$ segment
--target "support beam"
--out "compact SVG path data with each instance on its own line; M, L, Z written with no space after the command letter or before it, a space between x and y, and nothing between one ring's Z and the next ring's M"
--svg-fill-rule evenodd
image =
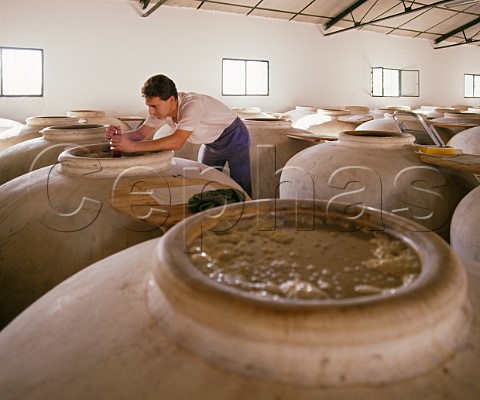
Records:
M469 40L467 41L461 42L448 45L434 47L435 51L437 49L441 49L446 48L458 46L468 44L476 43L480 42L480 40Z
M411 7L407 9L403 12L390 15L362 23L357 23L350 27L342 29L337 31L324 34L324 36L328 36L350 30L356 29L392 18L401 16L409 14L415 12L421 11L435 7L449 2L452 0L445 0L441 1L438 1L434 3L427 5L420 6L414 9Z
M447 39L452 36L465 30L471 27L480 23L480 17L479 17L474 20L459 27L449 32L442 35L436 39L434 41L435 45Z
M148 11L142 14L142 17L147 17L151 14L157 9L164 4L167 0L159 0L156 4L151 7ZM148 3L147 4L148 6Z
M324 29L327 30L333 26L344 17L352 12L363 4L369 0L357 0L357 1L349 6L330 20L330 21L325 24L324 25Z

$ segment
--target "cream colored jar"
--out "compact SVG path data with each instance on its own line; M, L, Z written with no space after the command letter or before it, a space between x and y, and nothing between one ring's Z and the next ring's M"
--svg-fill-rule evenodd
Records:
M243 120L250 119L274 119L276 118L272 115L268 113L262 111L261 108L257 107L246 107L242 108L234 108L233 110L238 116L240 118Z
M158 399L159 394L168 400L191 399L227 400L251 398L297 400L418 399L428 395L431 399L474 400L480 393L478 374L480 363L480 275L477 268L465 267L444 241L431 232L418 232L418 225L394 216L369 209L360 211L353 206L348 213L339 206L322 202L295 202L279 200L247 203L199 214L176 226L159 240L151 240L118 253L87 268L61 284L31 306L0 334L0 358L8 367L0 377L2 399L84 399L93 394L96 399L129 398ZM232 222L251 215L262 223L264 217L276 216L280 233L285 215L294 216L297 209L301 227L327 215L341 226L353 222L371 231L383 230L399 239L416 252L422 261L421 273L412 284L389 295L373 295L355 299L298 301L258 297L211 280L194 267L186 250L189 243L203 231L233 229ZM297 249L284 246L285 255ZM321 259L321 252L313 261ZM339 241L343 232L338 230Z
M453 136L448 142L447 145L453 147L453 148L462 150L464 154L465 153L471 154L480 155L480 126L471 128L462 131Z
M353 130L360 124L354 121L339 120L343 117L352 117L352 112L346 109L324 108L318 108L316 114L307 115L299 119L292 125L296 128L305 130L311 133L317 134L322 137L336 139L339 133L346 130Z
M0 151L4 150L18 143L42 136L40 132L42 129L50 126L61 125L77 124L81 121L77 118L73 118L62 116L35 116L26 118L26 122L24 125L13 127L2 132L0 136Z
M452 218L450 238L451 236L451 246L459 255L468 259L480 262L480 210L479 206L480 202L480 187L477 187L464 197L455 210Z
M394 213L417 222L424 226L426 230L433 230L448 240L451 217L455 208L462 198L478 184L473 175L423 163L415 152L413 136L396 134L392 132L370 131L357 130L341 133L337 142L324 143L305 150L292 157L285 166L281 176L280 199L321 199L329 201L343 201L352 204L360 204Z
M4 184L0 193L0 219L3 223L0 235L0 327L4 325L39 297L65 279L92 263L135 244L163 235L163 225L153 226L143 222L143 217L148 210L139 214L137 218L129 218L115 210L117 190L124 188L124 192L144 192L149 204L159 204L150 208L150 212L165 213L165 220L169 217L168 212L164 212L161 204L169 205L176 198L174 193L187 194L187 185L192 185L195 193L207 190L215 181L239 189L238 185L226 175L214 169L192 161L174 158L171 151L130 155L119 158L110 158L109 144L77 147L61 153L58 164L42 168L14 179ZM180 187L170 187L166 179L171 177L180 181ZM132 204L132 210L138 205Z
M354 128L356 130L375 131L379 131L400 133L400 130L397 125L393 117L393 111L390 113L384 113L383 118L377 118L363 123Z
M446 143L456 135L464 130L480 125L480 113L464 112L446 112L443 117L430 120L431 123L442 137L445 143Z
M293 126L299 119L300 119L308 115L316 114L317 112L318 107L314 106L295 106L295 108L286 112L285 115L284 119L290 120Z
M67 111L66 115L70 117L77 118L81 119L84 123L93 124L102 124L119 126L123 132L131 130L130 126L126 123L115 117L107 115L104 111L98 110L71 110Z
M251 176L252 182L253 199L268 198L274 198L279 196L278 189L281 171L285 164L292 156L301 151L316 144L310 141L295 139L287 136L288 134L309 133L299 129L293 128L290 121L284 120L247 119L244 122L248 129L251 138L250 153Z
M98 143L107 142L105 138L105 132L107 125L91 124L74 124L72 125L60 125L44 128L40 132L44 137L27 140L17 144L7 149L0 153L0 163L2 167L0 171L0 185L19 176L37 169L56 163L60 154L68 147Z

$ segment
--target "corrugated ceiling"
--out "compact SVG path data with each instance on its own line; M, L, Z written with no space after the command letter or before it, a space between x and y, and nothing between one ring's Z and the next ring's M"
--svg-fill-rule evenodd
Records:
M431 40L434 48L442 48L461 45L480 46L480 0L463 0L467 3L456 5L461 0L439 1L431 0L412 1L392 0L221 0L135 0L146 16L151 15L163 6L170 6L194 8L200 10L217 11L252 16L258 16L320 25L325 36L338 35L347 30L363 30Z

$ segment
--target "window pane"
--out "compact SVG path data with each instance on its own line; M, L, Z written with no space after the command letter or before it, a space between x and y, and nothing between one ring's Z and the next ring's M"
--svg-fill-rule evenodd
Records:
M419 96L419 71L415 70L400 70L401 78L401 96L410 97L414 97Z
M235 60L223 59L223 68L222 95L246 95L246 64L244 60Z
M26 49L9 49L3 48L2 53L2 95L7 96L41 96L43 91L43 54L42 50Z
M383 96L383 68L376 67L372 67L372 96Z
M383 78L384 96L390 96L395 97L399 96L399 70L383 69Z
M473 96L478 98L479 96L480 98L480 75L474 75L473 93Z
M222 62L223 69L222 74L222 95L250 95L269 95L269 62L262 60L232 59L223 59Z
M469 74L465 74L464 85L464 97L473 97L474 95L474 76Z
M246 95L268 95L268 62L264 61L247 61L247 86Z

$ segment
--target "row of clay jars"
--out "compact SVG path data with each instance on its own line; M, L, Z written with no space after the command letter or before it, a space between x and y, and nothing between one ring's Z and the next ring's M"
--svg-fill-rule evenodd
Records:
M0 218L2 225L0 236L0 326L4 326L37 298L74 273L94 262L135 244L162 235L164 230L161 226L147 225L140 216L137 220L120 214L114 207L117 190L126 185L133 191L144 191L149 199L149 187L157 187L168 198L170 191L165 179L169 177L177 177L181 185L189 185L193 182L220 182L230 187L240 188L233 180L221 172L192 161L173 158L170 151L155 153L139 154L118 158L102 158L103 153L110 154L109 144L73 148L60 155L58 164L42 168L14 179L2 185L0 193Z
M325 143L305 150L292 157L285 166L281 176L280 199L322 199L332 201L342 201L351 204L360 204L396 214L418 222L428 230L435 231L448 240L452 214L460 200L478 184L475 177L471 174L435 166L424 164L416 153L413 144L415 138L411 135L402 135L389 132L367 131L361 130L341 133L338 141Z
M107 125L93 124L74 124L72 125L58 125L42 129L40 132L43 136L38 138L27 140L10 147L0 153L0 163L2 167L0 171L0 185L19 176L37 169L56 163L60 154L68 147L106 142L105 133Z
M18 143L35 138L41 137L40 131L48 126L77 124L81 121L77 118L72 118L64 116L37 116L33 117L26 118L26 123L23 125L11 128L3 132L0 136L0 151L4 150Z
M344 109L339 109L319 108L316 113L307 115L297 120L292 126L298 129L302 129L325 138L337 139L339 133L346 130L353 130L359 126L366 115L360 114L359 118L347 119L352 117L352 111Z
M278 185L280 181L281 170L287 161L295 154L315 144L311 141L299 140L288 137L288 133L292 133L296 134L300 133L305 134L309 132L299 129L293 128L290 121L283 119L248 118L243 121L248 128L251 140L250 153L250 161L252 184L253 198L257 199L262 198L273 198L278 197ZM175 156L192 160L197 160L202 146L186 142L180 151L175 151ZM165 126L158 129L153 139L170 135L173 131L171 127Z
M394 216L369 209L351 211L359 214L358 223L393 234L415 250L422 262L422 270L416 282L390 295L375 295L352 299L304 301L262 298L213 281L194 267L185 251L185 243L214 221L253 215L261 220L273 212L280 217L286 212L299 211L299 218L316 216L329 209L327 203L279 201L249 203L226 207L221 217L215 209L192 217L175 227L159 240L150 240L100 261L59 285L35 303L0 333L0 358L6 367L0 377L0 390L3 400L85 399L94 394L95 399L156 399L183 400L283 399L288 400L385 400L422 399L475 400L480 394L480 266L462 263L443 240L431 232L419 232L419 225ZM334 216L340 221L351 221L351 216ZM285 244L285 253L297 250Z
M458 114L445 113L445 117L429 119L426 123L432 126L436 131L443 141L445 143L446 143L466 127L459 124L464 119L455 118L451 118L450 115L456 115ZM401 131L393 117L393 112L383 114L384 118L380 119L376 119L362 123L354 130L379 131L384 131L401 133ZM411 127L411 128L423 132L424 128L418 123L409 118ZM448 122L450 126L443 126L444 122Z

